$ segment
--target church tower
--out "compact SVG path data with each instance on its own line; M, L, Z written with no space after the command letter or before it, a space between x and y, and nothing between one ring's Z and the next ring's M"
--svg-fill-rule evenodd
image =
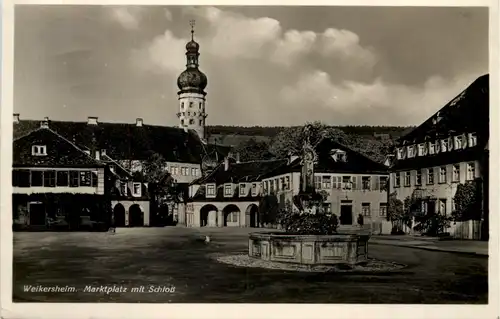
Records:
M178 92L179 108L178 116L179 120L179 127L196 131L202 141L205 141L205 121L207 116L205 102L206 93L204 90L207 85L207 76L198 69L199 63L199 44L194 41L194 20L190 21L191 29L191 41L186 44L186 61L187 59L186 69L178 76L177 84L180 91Z

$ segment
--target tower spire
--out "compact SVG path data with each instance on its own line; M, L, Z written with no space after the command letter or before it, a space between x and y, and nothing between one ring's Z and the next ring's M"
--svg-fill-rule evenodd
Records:
M194 32L195 20L193 19L194 20L190 20L191 32L191 41L194 41Z

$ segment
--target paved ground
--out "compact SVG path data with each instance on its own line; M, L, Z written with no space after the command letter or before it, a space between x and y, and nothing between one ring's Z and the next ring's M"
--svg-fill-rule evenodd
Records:
M99 233L14 233L14 301L87 302L238 302L266 303L271 302L352 303L487 303L487 274L488 258L484 257L375 244L369 246L369 255L373 258L407 264L407 268L397 273L375 274L323 274L288 272L272 270L237 268L208 259L210 253L236 253L246 251L248 229L192 229L172 227L166 228L118 229L117 234ZM73 293L39 293L23 291L27 285L60 286L73 286L80 290ZM101 285L129 288L127 292L101 293L82 292L85 286L99 287ZM175 286L175 292L147 293L150 285L156 288ZM208 245L194 240L202 233L211 235L213 241ZM145 292L130 293L131 287L145 286Z

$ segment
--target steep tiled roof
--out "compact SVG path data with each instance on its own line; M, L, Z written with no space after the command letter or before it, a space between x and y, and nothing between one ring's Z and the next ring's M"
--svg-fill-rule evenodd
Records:
M52 130L45 128L40 128L14 140L13 145L13 166L20 167L36 166L39 167L95 167L104 166L104 163L96 160L88 155L74 144ZM46 146L47 155L43 156L36 156L32 155L32 145Z
M396 160L391 167L392 170L404 170L435 166L466 161L470 161L482 158L484 151L487 147L489 139L489 75L484 75L475 80L473 83L431 117L399 140L400 147L405 141L407 145L424 142L425 140L432 141L441 138L445 138L465 133L477 133L477 146L435 154L431 154L400 160Z
M207 176L194 181L192 184L197 184L212 183L221 184L231 182L235 183L242 182L247 182L258 181L265 174L281 166L286 165L287 161L282 159L280 160L253 161L236 163L235 161L231 160L229 161L228 170L225 170L225 166L224 163L219 164L214 170L214 171Z
M330 139L325 139L316 146L317 162L314 167L315 173L341 173L364 174L388 174L388 170L386 166L374 161L342 144ZM264 177L270 177L291 172L300 172L302 167L300 158L292 162L288 165L284 165L266 174ZM345 150L347 161L335 161L330 154L333 149Z
M99 149L106 149L110 157L119 160L124 159L145 160L155 153L161 154L167 161L189 163L200 163L203 157L209 152L215 151L220 152L220 158L224 157L228 151L227 147L221 146L203 145L197 134L192 131L185 132L182 128L148 125L138 126L134 124L110 123L100 123L94 125L83 122L49 121L49 127L56 132L78 145L84 145L88 147L92 145ZM39 121L27 120L22 120L14 124L14 137L23 135L39 127Z
M426 137L432 138L441 137L448 137L450 133L476 132L480 135L488 135L489 131L489 74L481 76L477 79L468 87L452 100L419 126L399 139L399 142L407 141L409 143L417 143L425 141Z

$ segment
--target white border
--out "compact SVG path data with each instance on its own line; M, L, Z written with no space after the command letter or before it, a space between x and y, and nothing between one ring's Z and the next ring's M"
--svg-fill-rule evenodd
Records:
M187 0L181 2L149 0L88 0L72 1L8 0L3 3L2 14L2 46L3 50L2 71L1 145L1 176L3 183L1 189L1 204L2 212L0 216L1 233L1 318L150 318L231 318L369 318L457 318L495 318L499 316L498 301L499 268L498 259L498 211L498 158L498 112L499 100L498 89L500 84L498 75L499 65L499 47L498 0L425 0L397 1L393 0L367 1L316 0L312 3L305 0L254 0L250 2L240 2L223 0L213 1L210 5L327 5L370 6L490 6L490 12L490 128L490 201L489 282L489 304L485 306L477 305L440 306L426 305L354 305L328 304L302 305L290 304L286 305L274 304L257 305L253 304L146 304L70 304L30 303L16 304L12 303L12 267L11 188L13 89L13 3L20 4L99 4L130 5L134 4L147 5L197 5L206 4L199 1Z

